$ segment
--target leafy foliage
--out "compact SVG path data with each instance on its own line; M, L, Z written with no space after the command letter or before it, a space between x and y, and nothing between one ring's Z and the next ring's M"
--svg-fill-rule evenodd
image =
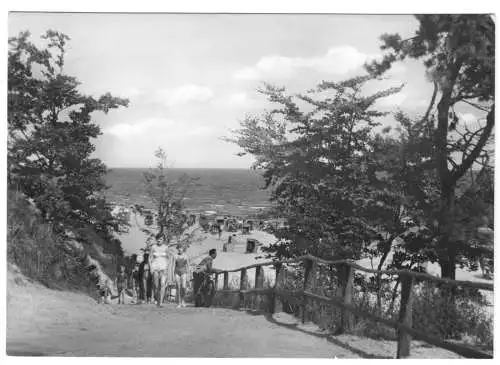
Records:
M39 48L29 40L30 32L24 32L15 37L9 39L8 72L8 170L9 186L20 190L33 200L43 217L58 235L75 237L82 241L92 243L94 233L107 240L111 240L113 232L125 226L111 214L111 207L100 194L106 187L103 178L107 168L100 160L91 156L95 149L92 141L101 134L100 128L92 119L93 112L108 112L112 109L128 105L128 100L112 97L109 93L97 98L81 94L78 90L79 82L76 78L65 74L63 70L65 49L69 36L49 29L42 38L47 48Z
M464 15L417 15L420 25L414 37L404 40L398 35L383 35L381 49L385 51L385 57L366 66L371 76L362 76L339 82L324 82L306 94L288 95L283 88L267 85L260 91L279 107L260 116L248 116L230 140L257 159L253 167L262 170L280 214L290 219L290 230L276 233L284 240L270 248L280 256L291 256L307 252L324 257L381 257L378 269L382 267L391 250L395 250L392 266L417 270L424 261L440 262L444 277L454 277L456 263L473 268L481 255L491 255L491 242L480 242L478 230L486 220L491 222L493 189L488 149L494 123L494 67L494 25L488 16ZM362 96L362 84L380 76L394 64L409 58L422 60L427 68L427 75L434 84L434 90L428 107L420 118L411 118L400 110L394 114L397 125L395 134L388 127L375 135L376 119L384 114L373 109L376 100L396 92L401 88L384 90L369 96ZM486 116L474 130L455 113L454 105L464 103L475 108ZM465 179L465 174L480 163L484 169L472 180ZM456 195L458 185L466 194ZM381 282L378 276L376 287L380 288Z
M495 58L494 35L494 23L490 15L417 15L420 26L413 37L404 40L397 34L385 34L381 36L382 43L381 47L386 53L382 61L374 61L366 67L374 75L380 75L387 71L394 63L409 58L421 60L426 68L428 77L434 82L435 88L431 102L420 126L431 132L419 139L412 152L416 158L414 165L417 170L415 176L416 181L408 186L412 189L409 193L423 203L424 210L431 210L431 226L435 226L436 250L442 270L442 276L454 278L457 258L463 255L465 249L460 220L464 219L463 210L456 198L456 189L459 181L476 164L488 165L489 157L488 145L493 135L494 117L494 62ZM454 107L458 104L466 104L473 107L485 117L476 129L472 129L456 114ZM418 180L425 175L434 181L429 185L433 192L418 189ZM435 121L431 114L438 91L439 91ZM425 155L419 156L417 151L423 147Z
M484 300L479 293L472 293L470 289L459 292L453 297L449 295L445 291L436 289L430 283L422 286L415 296L413 303L413 322L416 329L446 339L455 339L459 340L467 336L474 337L474 344L491 349L493 346L493 331L491 318L483 312L482 304Z
M384 170L390 177L392 191L400 191L402 195L401 206L405 222L409 218L405 229L401 229L401 220L396 220L394 225L388 227L388 232L397 233L401 240L392 248L396 251L393 260L393 267L411 269L413 265L418 265L426 261L436 262L445 252L439 243L441 233L439 223L442 212L439 180L435 171L434 144L432 143L433 127L424 119L412 120L399 111L395 116L399 124L399 136L377 137L381 144L389 147L381 150L389 163L385 165ZM475 270L480 257L492 255L491 246L492 241L486 237L480 238L479 229L492 220L493 170L486 166L479 171L470 171L471 178L459 180L461 195L457 196L452 213L453 215L449 220L453 227L448 239L455 244L455 254L459 264Z
M188 217L184 212L184 199L197 179L191 177L187 174L182 174L179 178L172 180L168 178L167 156L165 152L161 147L154 153L158 161L156 168L144 173L144 182L146 186L146 191L155 209L154 215L156 219L154 229L144 227L140 229L148 235L147 244L149 244L156 239L165 239L168 243L173 240L178 241L187 226ZM146 217L149 213L139 206L138 213Z
M372 108L376 101L399 91L401 87L381 91L365 97L362 92L363 85L374 77L362 76L335 83L323 82L315 89L304 95L287 96L285 89L266 85L260 92L267 96L270 102L277 103L279 107L258 117L250 116L242 122L240 130L234 131L234 137L227 140L238 144L243 150L256 158L255 168L262 169L267 187L271 188L271 200L277 203L280 214L289 218L290 229L278 232L278 236L284 241L270 247L270 251L280 256L295 256L306 252L323 257L340 257L359 258L363 249L363 243L379 234L376 227L380 222L379 216L373 213L387 210L393 215L394 201L384 205L380 196L389 199L384 182L377 178L376 173L379 164L371 159L377 142L371 134L371 129L378 125L377 118L386 115ZM306 105L301 108L299 102Z
M72 245L67 245L60 237L55 234L50 226L44 220L37 209L33 207L25 196L21 193L9 190L7 194L7 258L9 263L13 263L24 275L41 283L51 288L60 289L74 289L87 290L90 283L81 263L81 252ZM85 246L88 252L92 252L92 248Z

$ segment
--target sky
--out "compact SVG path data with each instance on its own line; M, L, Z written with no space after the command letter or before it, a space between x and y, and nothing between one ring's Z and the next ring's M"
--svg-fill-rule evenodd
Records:
M166 151L171 165L180 168L250 168L253 158L236 156L240 148L221 139L230 136L230 130L237 128L247 114L258 114L273 106L256 90L265 82L285 87L293 93L310 89L323 80L334 81L364 74L363 63L381 55L379 36L384 33L399 33L403 38L412 35L418 26L417 21L410 15L310 15L290 14L286 15L216 14L129 14L9 13L9 36L15 36L21 31L30 30L33 43L48 29L58 30L71 37L66 54L65 72L81 81L80 89L83 93L98 96L108 91L117 96L130 98L130 107L112 111L106 115L96 113L95 120L104 132L96 142L96 155L110 167L149 167L155 164L154 151L160 146ZM412 113L423 113L430 99L432 87L426 79L424 68L417 62L407 62L396 65L385 80L366 86L370 90L406 84L402 91L379 102L376 107L387 112L400 108ZM472 114L464 112L465 118L476 118ZM392 119L388 117L382 121L389 125Z

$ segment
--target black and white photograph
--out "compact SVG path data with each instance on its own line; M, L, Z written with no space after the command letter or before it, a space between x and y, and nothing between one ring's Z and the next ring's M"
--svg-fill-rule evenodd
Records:
M495 15L490 13L453 13L405 14L174 12L115 12L10 11L8 17L5 196L6 228L6 358L60 357L181 358L470 359L492 359L494 343L494 184L495 146Z

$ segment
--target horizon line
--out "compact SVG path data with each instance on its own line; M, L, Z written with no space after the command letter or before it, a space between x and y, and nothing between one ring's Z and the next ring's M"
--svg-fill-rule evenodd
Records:
M227 170L231 169L248 170L252 170L252 168L250 167L167 167L167 169L227 169ZM145 166L107 166L108 170L111 169L154 169L157 167Z

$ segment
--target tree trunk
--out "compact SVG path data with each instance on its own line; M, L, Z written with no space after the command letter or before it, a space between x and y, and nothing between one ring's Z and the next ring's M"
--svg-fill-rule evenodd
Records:
M442 277L450 278L455 276L455 264L454 249L450 251L450 231L451 227L450 220L453 214L454 198L456 181L452 181L452 177L448 167L448 159L449 153L447 148L449 125L449 113L452 100L453 89L461 67L460 61L446 65L450 73L449 83L443 88L441 98L437 106L438 116L438 123L435 135L435 147L436 171L440 181L441 209L439 220L439 229L441 237L439 243L439 261L442 271ZM453 259L451 254L453 251Z
M455 280L456 276L456 259L455 254L453 248L450 247L443 258L439 260L439 263L441 267L441 277L450 279Z
M441 274L442 278L455 279L456 263L456 244L453 240L452 235L452 229L453 217L455 213L455 184L450 183L447 185L442 187L441 197L442 205L440 216L439 229L441 237L439 244L439 263L441 267Z
M377 271L381 271L386 260L391 250L392 246L392 241L394 240L394 236L392 234L389 239L386 241L384 249L383 255L378 265L377 270ZM381 295L382 297L381 276L383 276L379 273L378 272L376 276L377 294L377 313L380 314L382 313L382 300Z
M399 275L396 282L396 283L394 287L392 295L391 302L388 309L386 313L386 316L391 316L392 318L392 312L394 308L395 301L397 296L397 292L400 282L401 279Z

